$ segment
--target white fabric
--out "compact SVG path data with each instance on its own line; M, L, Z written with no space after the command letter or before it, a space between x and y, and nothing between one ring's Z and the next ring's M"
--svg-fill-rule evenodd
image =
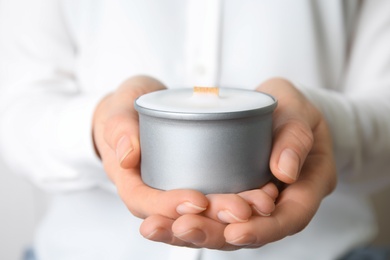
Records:
M280 76L290 79L317 105L327 118L334 138L334 146L340 183L339 190L325 200L313 222L302 233L256 250L242 250L235 252L199 251L203 259L333 259L352 247L369 240L375 233L374 220L363 194L390 183L388 155L390 151L390 2L377 0L365 1L307 0L293 1L271 0L258 1L218 0L0 0L0 153L14 171L26 176L37 185L54 194L53 204L39 232L36 249L41 260L52 259L67 259L142 259L155 259L154 248L159 250L158 259L174 259L177 248L144 241L137 232L140 221L130 216L113 192L115 188L108 180L94 152L91 137L91 121L94 108L101 98L131 75L148 74L161 80L169 87L190 87L194 85L214 85L239 87L252 89L269 77ZM64 236L57 236L59 228Z

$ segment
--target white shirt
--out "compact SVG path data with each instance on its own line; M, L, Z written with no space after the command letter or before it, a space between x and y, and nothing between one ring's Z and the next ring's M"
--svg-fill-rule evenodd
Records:
M369 240L376 233L373 217L364 195L389 183L390 119L390 1L331 1L179 0L21 0L13 1L2 0L0 8L0 153L13 170L28 177L35 184L53 194L52 205L38 232L36 246L39 259L142 259L173 259L288 259L334 259L353 247ZM115 188L108 180L94 151L91 136L92 115L99 100L128 77L138 74L147 74L160 80L169 87L189 87L200 84L254 88L269 77L280 76L292 80L324 114L331 128L339 178L339 189L325 200L311 224L302 233L255 250L241 250L234 252L182 249L147 241L138 234L139 220L131 216L115 194Z

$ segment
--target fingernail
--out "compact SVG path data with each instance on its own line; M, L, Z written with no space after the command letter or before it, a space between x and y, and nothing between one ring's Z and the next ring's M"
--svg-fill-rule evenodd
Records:
M256 239L256 237L252 235L244 235L240 237L231 241L227 241L227 243L238 246L245 246L250 245L255 243Z
M241 219L236 216L228 210L222 210L217 213L218 220L219 218L222 222L227 223L245 222L248 220Z
M149 240L158 241L162 242L161 241L165 242L166 241L170 241L172 237L172 233L171 232L167 230L162 228L159 228L154 230L149 234L144 237Z
M253 209L261 216L267 217L271 215L271 213L265 213L259 210L257 207L253 206Z
M196 228L195 229L191 229L187 231L183 232L179 234L174 234L174 236L184 241L192 243L196 245L197 244L202 243L205 241L206 237L205 233L201 230Z
M194 203L189 202L185 202L177 206L176 210L180 215L189 214L196 214L202 212L207 209L205 207L201 207L193 204Z
M294 180L298 179L299 160L300 162L298 155L293 150L286 148L281 154L279 159L278 166L279 170L285 175Z
M157 230L154 230L150 233L148 235L144 236L146 239L151 239L155 238L155 236L159 230L155 229Z
M134 149L131 143L129 138L126 136L122 136L117 143L116 152L117 159L121 165L122 162Z

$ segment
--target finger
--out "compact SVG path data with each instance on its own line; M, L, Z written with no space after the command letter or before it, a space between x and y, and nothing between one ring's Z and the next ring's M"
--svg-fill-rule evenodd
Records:
M324 141L326 145L320 145L320 142L315 145L302 168L302 172L298 181L286 187L279 196L275 211L267 218L254 216L248 222L242 223L234 223L227 226L225 230L225 235L227 242L237 246L247 246L256 247L279 240L285 237L301 231L311 220L318 208L322 199L334 189L336 176L336 173L329 143L329 137L326 133L324 124L322 122L315 133L318 138Z
M208 207L208 201L203 193L193 190L175 190L165 191L154 189L146 185L142 180L139 167L128 169L121 168L116 161L115 152L109 148L103 149L104 153L102 157L103 166L108 175L117 188L117 192L132 214L140 218L145 218L152 215L160 215L174 219L183 214L195 214L203 212Z
M121 110L117 112L106 121L105 125L104 134L104 138L106 142L111 149L115 151L116 163L122 167L128 169L137 166L140 160L139 126L138 119L135 111L130 110Z
M267 194L275 201L277 198L279 194L279 192L277 187L274 182L269 182L260 188L261 190Z
M301 121L289 119L284 122L280 122L278 127L274 129L274 141L270 159L270 167L273 174L280 180L286 183L291 183L297 181L302 166L313 145L313 137L312 132L309 126Z
M204 216L213 219L222 223L226 223L245 222L249 219L252 214L252 210L249 204L241 197L235 194L210 194L205 196L209 199L209 205L207 209L204 213Z
M281 239L287 236L292 235L302 230L311 220L319 206L322 196L315 192L318 184L310 183L302 180L287 187L280 196L279 201L272 215L268 217L253 216L248 222L242 223L235 223L228 225L225 231L225 236L227 242L237 246L247 246L258 247Z
M179 218L173 223L172 227L172 231L175 237L199 247L212 249L227 250L233 250L238 248L234 246L225 242L224 231L226 225L213 220L203 216L197 215L184 215Z
M315 210L304 206L300 203L293 201L279 206L270 217L265 217L253 216L247 223L236 223L228 225L225 231L226 242L238 246L245 246L258 247L273 242L277 241L287 236L292 235L302 230L310 221L314 214Z
M101 126L100 133L103 133L104 140L113 151L114 149L117 162L124 168L130 168L134 167L138 164L140 156L139 131L138 115L134 108L134 103L135 99L144 94L153 91L164 89L165 87L162 83L152 78L144 76L137 76L129 79L122 84L110 97L104 104L104 108L102 114L103 119L100 123Z
M275 204L274 201L276 200L263 190L261 189L255 189L257 190L252 190L239 193L238 195L244 199L252 208L253 214L251 215L270 216L271 214L275 209Z
M301 168L308 154L311 150L314 142L313 130L316 128L322 117L318 110L288 81L281 79L268 80L257 89L275 96L278 100L278 105L274 112L273 117L274 121L273 144L270 160L270 167L273 174L280 180L286 183L293 183L298 179Z
M175 237L172 231L172 226L175 220L158 215L154 215L149 217L144 220L140 227L140 234L147 239L158 242L160 242L172 245L180 246L193 247L197 247L193 244L182 240L177 237Z
M123 174L118 177L115 182L120 196L127 206L130 212L134 215L141 218L145 218L152 215L161 215L170 218L175 219L181 215L186 214L197 214L203 212L208 207L208 200L202 193L194 190L177 190L163 191L151 188L143 183L138 170L123 170Z

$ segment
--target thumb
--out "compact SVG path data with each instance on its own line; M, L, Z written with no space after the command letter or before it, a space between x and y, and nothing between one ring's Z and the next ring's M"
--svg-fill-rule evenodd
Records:
M129 79L122 84L110 97L106 104L103 136L105 142L115 155L117 161L123 169L129 169L135 167L139 164L140 158L139 125L138 120L138 114L135 110L133 105L136 98L146 93L158 90L164 89L165 87L162 83L150 77L144 76L137 76Z
M270 160L270 168L275 177L286 183L292 183L297 180L303 164L313 145L313 135L310 127L302 122L293 120L284 123L274 130L274 142Z
M274 112L273 117L273 146L270 159L270 167L273 174L281 181L287 183L293 183L298 179L302 166L313 147L314 141L314 134L313 132L319 123L321 118L319 111L307 100L305 96L288 81L281 79L271 79L260 86L258 90L266 92L274 96L278 99L278 106Z
M104 136L105 141L111 148L115 153L116 159L122 168L128 169L137 166L140 160L139 126L138 121L135 115L131 115L130 113L137 113L134 111L125 110L127 111L120 111L118 112L107 120L105 128L106 128Z

